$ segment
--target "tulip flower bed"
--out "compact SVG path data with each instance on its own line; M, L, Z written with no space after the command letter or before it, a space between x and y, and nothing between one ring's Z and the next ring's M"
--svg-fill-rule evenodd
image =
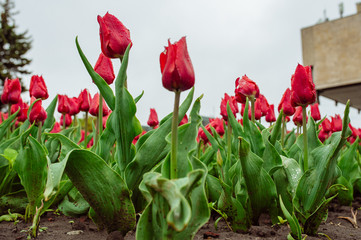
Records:
M49 217L67 228L69 219L51 215L50 209L71 217L88 216L92 221L92 229L98 228L101 232L95 232L93 238L99 238L97 234L116 234L138 239L190 239L205 234L204 229L219 233L219 228L231 232L227 236L250 236L250 232L259 237L263 235L293 239L303 239L307 236L322 236L327 233L335 238L341 231L335 227L336 217L330 208L339 209L339 205L359 207L354 199L361 191L361 175L359 157L361 131L350 124L348 102L342 117L338 115L329 120L320 116L310 67L298 65L291 79L291 87L286 90L278 106L278 115L276 119L273 105L268 103L255 82L245 75L235 80L234 97L225 93L220 105L221 117L213 119L204 127L200 113L202 97L194 98L195 73L188 53L185 36L175 43L168 41L168 45L160 55L160 67L164 89L174 92L174 111L159 121L156 111L152 108L148 123L152 130L145 132L137 118L137 105L142 96L133 97L128 90L127 67L132 45L128 29L114 16L108 13L103 17L97 16L100 27L101 53L94 67L89 63L76 38L76 44L81 60L99 91L93 98L87 90L82 90L78 98L60 94L52 100L46 110L42 106L42 101L49 98L44 78L34 75L30 82L30 107L20 99L20 85L18 79L6 80L1 101L9 106L9 112L1 114L0 137L0 207L2 220L24 221L28 238L40 236L46 239L47 233L39 233L44 225L52 228ZM351 215L351 210L343 214L343 221L357 227L357 221ZM120 60L121 64L117 75L114 74L111 58ZM291 117L296 127L288 132L287 123ZM54 117L55 109L62 115L58 123ZM180 103L180 94L187 91L185 100ZM85 113L84 119L76 118L80 110ZM270 125L265 127L261 122L262 116ZM108 85L115 83L115 93ZM352 234L361 235L358 231L352 229Z

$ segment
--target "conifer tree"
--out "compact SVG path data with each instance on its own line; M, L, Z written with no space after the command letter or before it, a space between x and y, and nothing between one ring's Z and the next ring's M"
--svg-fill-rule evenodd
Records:
M4 0L4 2L0 2L1 19L0 20L0 76L1 96L4 83L5 79L8 78L10 79L19 78L22 85L22 89L24 92L25 88L21 80L21 76L32 73L26 69L26 66L32 61L26 57L26 53L30 50L32 41L30 37L28 36L28 32L26 31L18 33L17 26L13 17L17 13L12 11L15 6L12 0ZM0 100L0 109L2 109L3 105Z

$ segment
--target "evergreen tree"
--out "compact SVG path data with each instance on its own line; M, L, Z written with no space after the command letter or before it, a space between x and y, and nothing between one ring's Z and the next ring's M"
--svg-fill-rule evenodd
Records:
M0 83L1 89L3 88L5 79L7 78L11 79L18 78L22 84L22 89L24 92L25 88L21 80L21 76L27 74L32 73L25 68L31 61L31 60L25 57L26 53L30 50L32 41L28 35L27 37L28 32L17 33L17 26L13 17L17 13L12 11L15 6L12 0L5 0L4 2L0 2L1 20L0 27ZM0 100L0 110L4 107Z

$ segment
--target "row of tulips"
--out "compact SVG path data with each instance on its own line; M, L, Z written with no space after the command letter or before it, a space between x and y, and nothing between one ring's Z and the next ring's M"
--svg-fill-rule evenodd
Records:
M44 111L40 103L48 97L46 86L42 77L34 76L30 82L31 106L21 103L17 80L7 80L1 100L9 105L10 112L1 119L0 135L0 200L7 203L13 212L21 203L26 202L25 221L33 221L29 234L35 238L38 233L40 216L52 206L57 206L66 215L77 215L87 213L100 228L105 228L108 232L119 231L124 235L136 228L136 239L192 239L200 228L209 221L211 209L219 213L233 231L246 233L252 224L257 224L261 213L268 212L273 223L278 223L280 218L285 218L290 226L290 239L302 239L302 234L315 235L321 221L327 217L327 204L337 196L346 204L352 203L354 190L360 191L359 139L361 131L351 126L348 114L348 103L342 120L338 115L330 121L320 116L310 67L298 65L291 79L291 87L286 90L278 107L279 114L276 120L274 108L261 93L256 83L246 76L236 79L234 96L225 95L220 104L221 118L210 119L210 123L203 127L200 112L202 95L194 100L194 71L187 49L186 38L182 38L177 42L169 44L160 55L160 66L163 87L175 93L174 111L159 121L155 110L151 109L148 124L152 130L145 132L136 116L136 105L143 95L133 98L127 88L127 70L129 53L132 46L129 30L114 16L108 13L104 17L98 16L102 52L94 68L90 65L76 38L76 46L86 69L100 91L93 98L85 88L78 97L70 98L65 95L58 95ZM287 131L286 124L292 115L296 125L303 130ZM121 63L119 73L115 76L110 58L119 59ZM88 112L96 117L96 122L91 122L93 131L88 135ZM84 130L76 116L81 110L85 113ZM56 122L54 117L55 107L62 115L62 122ZM180 104L180 93L190 89L187 98ZM263 116L270 126L266 127L259 121ZM307 105L311 105L311 116L307 117ZM108 86L114 82L115 92ZM141 216L136 225L136 213ZM241 118L236 119L240 111Z

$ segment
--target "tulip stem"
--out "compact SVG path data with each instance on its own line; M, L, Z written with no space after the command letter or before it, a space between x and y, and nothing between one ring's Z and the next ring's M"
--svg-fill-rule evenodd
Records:
M8 107L8 119L10 117L11 113L11 105L9 102ZM7 135L6 133L7 137L5 138L9 139L10 137L10 133L11 131L10 126L7 130Z
M303 131L304 149L304 157L303 161L304 171L305 173L308 169L308 144L307 127L307 119L306 110L307 106L302 106L302 115Z
M67 128L66 127L66 113L62 113L63 119L63 129Z
M171 138L172 140L171 153L170 172L170 179L176 179L177 177L177 163L178 133L178 119L179 111L180 93L182 93L178 90L175 90L175 97L173 114L172 125L172 134Z
M99 139L102 134L103 128L103 122L102 124L103 116L103 98L101 93L99 91L99 110L98 114L99 124L99 130L98 128L99 134Z
M227 130L227 165L228 163L230 167L231 162L230 164L231 159L232 147L232 129L230 124L228 121Z
M283 149L284 146L285 130L286 121L286 117L284 114L282 117L282 123L281 138L281 145Z
M255 99L252 95L250 98L251 104L251 120L254 124L255 122Z
M84 139L84 147L86 150L87 146L87 142L88 128L88 112L85 112L85 127L84 132L85 130Z
M127 90L127 78L126 79L125 77L124 86ZM118 59L120 59L120 63L122 64L123 58L123 56L122 56Z
M41 139L42 127L42 123L40 120L38 124L38 128L37 139L39 143L41 143Z

